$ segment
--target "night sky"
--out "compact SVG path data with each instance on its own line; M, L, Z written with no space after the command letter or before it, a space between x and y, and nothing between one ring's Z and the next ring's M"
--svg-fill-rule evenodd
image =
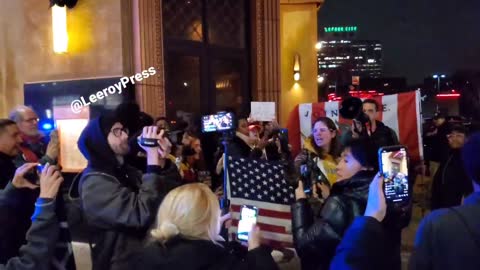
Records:
M480 70L480 0L335 0L326 0L318 15L319 25L319 39L321 39L321 30L325 26L358 26L357 39L379 40L383 43L384 65L384 76L407 77L409 84L422 83L425 76L438 72L451 73L459 69L469 69Z

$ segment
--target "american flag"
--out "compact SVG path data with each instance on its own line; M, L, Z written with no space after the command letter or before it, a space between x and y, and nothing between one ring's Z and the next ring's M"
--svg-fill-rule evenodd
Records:
M293 247L293 238L291 232L291 222L292 218L290 205L294 202L294 189L286 182L282 165L272 162L257 160L243 159L234 159L229 156L228 174L229 178L228 185L228 197L230 200L232 219L232 226L229 230L229 235L236 239L237 228L240 215L240 210L242 205L252 205L258 208L258 215L257 224L262 232L262 237L269 241L269 245L275 248L289 248Z

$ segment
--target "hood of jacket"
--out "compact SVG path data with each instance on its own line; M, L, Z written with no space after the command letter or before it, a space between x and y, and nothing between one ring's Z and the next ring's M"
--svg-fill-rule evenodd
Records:
M106 172L111 172L120 165L113 151L110 147L108 143L107 139L103 134L102 129L100 123L100 118L93 118L87 125L82 132L78 140L78 147L80 151L83 155L88 161L88 165L87 169L91 169L100 170Z
M340 194L344 196L352 197L367 200L368 198L369 186L376 174L376 171L360 171L352 177L350 179L344 180L337 182L332 186L331 195Z

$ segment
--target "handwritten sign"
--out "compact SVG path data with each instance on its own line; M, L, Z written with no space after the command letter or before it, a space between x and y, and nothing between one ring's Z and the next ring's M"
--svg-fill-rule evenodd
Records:
M276 115L275 102L251 102L251 118L252 118L256 121L271 121L275 119L276 119Z

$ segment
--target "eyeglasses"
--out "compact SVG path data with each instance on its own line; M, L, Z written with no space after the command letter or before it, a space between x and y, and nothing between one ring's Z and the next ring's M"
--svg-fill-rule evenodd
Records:
M113 136L120 137L121 137L123 131L124 132L125 132L128 137L129 133L129 129L125 127L123 128L116 128L111 130L111 132L115 135Z
M37 118L29 118L31 119L26 119L22 121L32 124L37 123L38 123L39 119Z

